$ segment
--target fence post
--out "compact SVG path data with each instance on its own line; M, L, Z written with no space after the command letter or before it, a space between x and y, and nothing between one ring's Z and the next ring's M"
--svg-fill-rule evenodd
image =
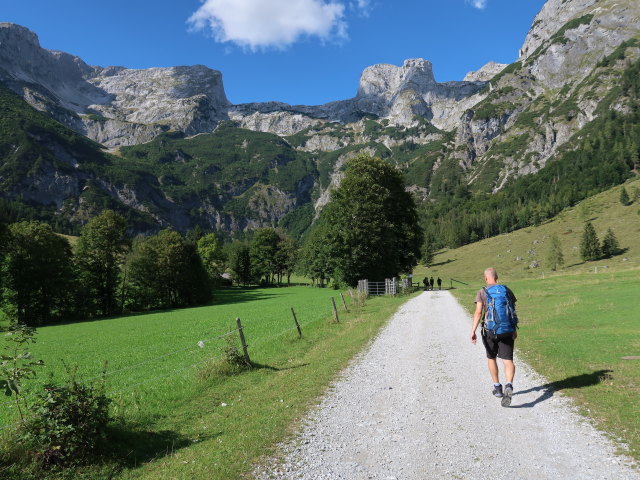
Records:
M296 327L298 331L300 339L302 336L302 332L294 310L292 306L291 309L291 310Z
M238 317L237 316L236 321L243 350L244 358L248 365L251 365L250 356L249 358L248 349L243 331L243 329L240 318Z
M333 308L334 316L336 323L340 323L339 320L338 314L335 302L334 297L331 297L331 300Z
M342 300L343 306L346 312L350 312L349 311L346 304L344 296L342 292L340 292L340 295Z

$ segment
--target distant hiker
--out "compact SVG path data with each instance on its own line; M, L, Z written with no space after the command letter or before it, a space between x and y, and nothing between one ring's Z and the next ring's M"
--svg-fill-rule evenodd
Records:
M484 280L487 286L478 291L475 299L476 309L474 314L471 335L471 343L476 344L476 330L482 319L481 335L488 361L488 367L493 383L493 395L501 399L502 406L506 407L510 405L513 392L513 380L515 373L515 366L513 362L513 356L514 342L517 337L517 325L518 321L515 309L516 297L510 289L497 283L498 275L495 268L487 268L484 272ZM499 379L499 371L496 356L502 359L506 381L504 391Z
M426 276L423 280L424 290L427 291L429 287L429 282L427 277Z
M437 280L438 289L441 290L441 287L442 281L440 277L438 277Z
M430 277L430 289L433 290L434 288L434 278L432 277Z

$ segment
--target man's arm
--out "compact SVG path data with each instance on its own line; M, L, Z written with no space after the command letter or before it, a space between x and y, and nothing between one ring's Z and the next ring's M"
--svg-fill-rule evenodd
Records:
M483 303L480 301L476 301L476 309L474 313L473 322L471 333L471 343L476 344L477 337L476 332L477 328L482 317L483 307Z

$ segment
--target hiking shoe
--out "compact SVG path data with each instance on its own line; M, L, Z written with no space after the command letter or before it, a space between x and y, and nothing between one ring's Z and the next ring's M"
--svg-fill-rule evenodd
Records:
M500 404L504 407L508 407L510 406L513 394L513 387L511 383L505 385L504 391L504 395Z
M492 393L495 397L499 398L503 398L503 392L502 385L495 386L495 384Z

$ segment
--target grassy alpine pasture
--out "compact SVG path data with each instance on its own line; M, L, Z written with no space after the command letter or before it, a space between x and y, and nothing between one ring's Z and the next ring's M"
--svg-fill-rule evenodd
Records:
M528 278L534 279L556 275L602 271L619 271L640 268L640 199L636 199L631 205L623 206L619 200L621 187L614 187L561 212L557 217L538 226L523 229L484 240L452 250L444 250L436 253L432 268L420 266L414 271L415 279L421 281L425 274L441 277L444 281L443 285L449 287L451 278L467 283L482 280L482 273L487 266L495 266L503 278L513 279ZM601 242L608 227L612 228L622 248L627 250L619 256L586 263L580 259L579 246L586 219L592 221ZM557 235L561 243L566 265L553 273L546 259L549 250L550 238L553 234ZM640 178L623 184L631 197L636 189L640 190ZM534 262L538 262L538 268L529 268Z
M77 364L82 378L89 379L99 375L104 360L108 360L107 393L113 399L112 410L116 420L112 426L108 451L100 465L66 472L49 472L49 478L139 478L230 479L239 477L251 469L253 464L291 433L291 425L306 412L340 370L366 344L406 298L376 298L346 314L342 309L338 292L326 289L292 287L276 289L232 289L218 293L218 304L206 307L122 317L39 329L36 343L31 349L36 359L43 359L47 364L34 383L45 383L50 373L60 379L64 374L63 360L68 364ZM231 377L206 376L212 357L220 357L225 344L224 339L206 341L234 329L237 316L242 319L254 369ZM42 478L42 473L25 466L9 465L0 468L0 478ZM9 402L3 401L1 423L15 422L15 414ZM340 308L340 325L332 322L331 296L335 297ZM289 308L294 307L303 330L303 338L299 340ZM230 336L237 343L237 331ZM196 344L205 340L204 349Z
M540 387L538 401L545 401L558 391L573 398L583 414L594 419L599 428L627 444L631 455L640 461L640 358L628 360L622 357L640 356L640 304L637 299L640 288L640 269L611 273L607 272L575 274L535 280L505 280L517 295L520 326L517 347L522 357L549 381ZM483 285L477 280L473 286L454 290L454 294L471 312L476 291Z
M548 379L549 384L540 386L540 402L551 396L550 387L572 397L585 415L593 418L600 428L629 445L631 455L640 460L640 360L623 360L627 356L640 356L640 304L637 299L640 288L640 200L636 199L630 206L620 204L620 187L615 187L562 212L553 220L536 227L527 228L452 250L441 251L436 255L432 268L419 267L414 273L418 281L426 274L443 277L445 286L450 287L450 277L464 282L469 286L454 282L453 292L463 305L472 311L475 294L483 285L483 270L490 265L496 267L502 283L508 284L516 292L521 325L517 347L525 360ZM592 222L601 241L607 228L612 228L624 252L611 258L585 263L579 258L579 245L586 220ZM546 262L549 239L554 233L560 238L566 264L555 273ZM640 179L624 184L630 197L640 185ZM535 268L529 267L536 261L540 265Z

